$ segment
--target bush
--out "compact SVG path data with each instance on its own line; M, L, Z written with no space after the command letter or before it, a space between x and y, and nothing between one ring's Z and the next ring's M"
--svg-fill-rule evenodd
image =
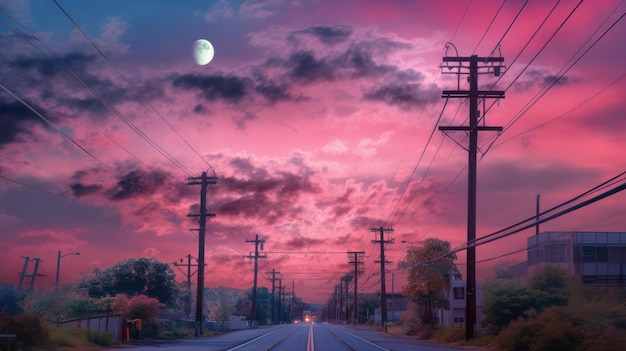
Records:
M102 333L102 334L94 330L88 330L87 329L86 334L88 341L100 346L111 346L113 342L112 343L113 338L113 334L108 332Z
M621 349L626 342L626 337L623 329L616 327L614 322L607 318L597 318L597 316L589 315L583 308L571 307L555 307L548 309L532 320L526 320L520 319L510 324L496 339L497 343L503 351L519 351L523 350L536 351L542 350L561 351L578 350L601 351L609 351Z
M465 328L453 327L455 326L449 327L443 326L439 325L441 326L437 326L434 335L434 339L439 342L445 343L449 343L463 341L465 338Z
M47 344L49 337L48 330L43 324L40 318L35 315L23 314L19 314L12 316L7 313L0 312L0 333L16 334L16 343L19 348L27 349L32 346Z

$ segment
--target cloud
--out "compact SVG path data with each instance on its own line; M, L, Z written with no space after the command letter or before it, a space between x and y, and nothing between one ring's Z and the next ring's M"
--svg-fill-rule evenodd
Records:
M391 83L379 87L375 87L371 89L363 95L364 100L384 102L389 105L396 106L405 109L417 108L428 102L432 104L437 103L436 95L435 93L439 90L431 89L424 89L421 84L411 83Z
M31 133L29 126L40 118L24 105L18 102L12 103L4 103L0 102L0 148L5 145L8 144L21 141L19 136L32 134Z
M338 139L334 139L334 140L327 144L323 146L320 150L325 153L336 155L346 154L349 151L348 144L346 141Z
M204 19L210 22L215 21L222 18L233 18L234 11L232 7L227 0L221 0L212 5L208 12L204 15Z
M200 74L183 74L173 79L172 83L173 87L182 89L198 91L203 98L208 102L212 102L219 99L232 103L239 103L247 96L252 85L252 81L247 78L238 77L233 75L224 76L220 75L201 75Z
M349 39L354 30L351 27L343 25L336 25L334 26L315 26L299 31L293 33L298 34L302 33L311 35L319 39L322 43L332 45L343 42Z
M284 243L288 249L293 250L311 250L317 246L321 246L326 243L326 239L320 239L305 237L299 236L292 238Z

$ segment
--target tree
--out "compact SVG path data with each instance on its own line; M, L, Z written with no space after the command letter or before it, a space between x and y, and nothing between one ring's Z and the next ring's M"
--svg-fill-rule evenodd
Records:
M527 281L515 278L509 279L493 279L482 286L484 294L482 307L485 317L482 323L485 327L498 331L504 328L511 322L519 318L540 312L552 306L562 306L567 305L569 298L569 292L567 288L567 271L547 264Z
M235 312L235 306L240 297L240 292L231 288L219 287L212 290L213 294L213 298L207 300L208 306L210 310L210 318L211 320L223 322L228 321L229 317Z
M429 238L424 241L423 246L411 246L407 251L405 255L405 259L399 263L399 268L408 271L409 275L407 284L404 290L404 295L414 302L416 307L421 313L417 312L422 318L422 323L434 326L433 313L433 305L443 307L447 307L447 298L446 293L449 292L451 275L458 272L454 264L456 257L454 254L447 255L433 262L427 261L435 255L449 251L451 247L450 242L434 238Z
M175 275L169 264L150 259L144 258L135 259L131 258L116 264L102 271L95 269L92 276L85 279L79 283L79 288L88 288L90 296L100 297L108 295L113 296L120 294L125 294L129 296L144 295L155 298L160 302L168 306L172 307L176 305L179 289L174 279Z
M0 311L8 313L12 315L16 314L22 311L20 304L24 299L24 294L20 294L15 288L13 284L5 283L0 286Z

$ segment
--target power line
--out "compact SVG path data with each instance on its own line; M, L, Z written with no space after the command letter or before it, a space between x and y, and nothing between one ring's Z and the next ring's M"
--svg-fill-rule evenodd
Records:
M465 250L470 247L475 247L489 243L517 233L535 226L542 223L547 222L579 209L618 193L626 189L626 179L618 179L624 177L626 172L623 172L618 175L583 193L554 207L540 213L541 219L537 221L535 216L526 219L506 228L474 240L469 241L455 248L440 254L427 258L427 262L432 262L450 254ZM573 205L552 215L546 217L545 215L559 208L577 201L583 197L597 192L601 189L606 189L611 186L613 187L589 199ZM530 224L522 225L529 222ZM621 183L620 185L614 185Z
M141 99L163 122L186 144L215 174L215 170L214 169L183 136L172 126L170 122L157 111L143 96L138 90L126 77L108 58L98 47L82 28L80 26L58 2L57 0L52 0L68 19L80 32L85 38L95 49L98 53L114 70L138 95Z
M33 38L52 53L58 59L55 60L42 50L30 41L21 33L4 21L1 22L21 39L49 60L61 68L64 73L80 85L87 90L111 112L115 115L154 149L158 152L165 158L187 174L193 175L183 164L170 154L133 123L110 103L89 83L80 77L68 67L62 64L62 59L50 48L35 35L28 32L24 27L20 26L29 36ZM10 18L5 12L0 9L1 13ZM15 23L18 22L11 20Z

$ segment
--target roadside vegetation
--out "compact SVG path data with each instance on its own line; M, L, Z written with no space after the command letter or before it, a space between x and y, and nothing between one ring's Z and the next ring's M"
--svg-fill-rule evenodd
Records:
M568 276L566 271L548 264L526 279L505 274L507 269L497 269L495 277L482 284L483 298L481 307L484 317L481 330L476 330L474 338L466 342L464 328L438 326L433 323L433 311L439 308L448 308L446 295L449 290L450 275L456 273L451 257L445 257L436 262L425 263L427 258L449 249L449 243L436 239L426 239L422 245L409 248L399 266L410 274L404 294L410 301L408 309L404 314L400 325L390 327L391 332L402 332L420 339L426 339L441 343L449 343L466 346L476 346L488 349L507 351L539 351L544 350L611 351L623 349L626 344L626 289L583 287L580 277Z

